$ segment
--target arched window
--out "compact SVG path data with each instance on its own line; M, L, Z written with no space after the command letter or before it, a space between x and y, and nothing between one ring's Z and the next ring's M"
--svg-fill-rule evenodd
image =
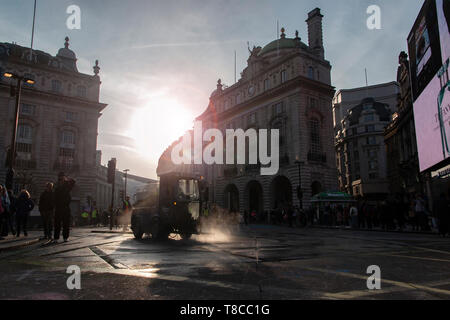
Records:
M310 141L311 153L315 155L320 154L321 152L321 145L320 128L320 124L319 120L315 118L311 118L309 121Z

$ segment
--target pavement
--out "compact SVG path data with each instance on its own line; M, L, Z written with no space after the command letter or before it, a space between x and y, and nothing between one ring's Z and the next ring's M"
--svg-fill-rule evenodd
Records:
M0 250L0 299L85 299L220 300L272 299L279 300L297 300L408 299L450 300L450 239L428 234L398 233L316 228L298 229L266 225L252 225L248 227L230 227L218 226L187 241L173 235L167 241L158 241L148 238L138 241L131 234L105 228L77 228L72 230L69 242L47 246L40 241L8 250ZM369 290L366 285L371 274L367 273L368 266L377 265L381 271L381 290ZM81 290L68 288L71 266L80 267ZM13 242L0 242L0 248ZM27 238L32 239L41 234L34 233Z

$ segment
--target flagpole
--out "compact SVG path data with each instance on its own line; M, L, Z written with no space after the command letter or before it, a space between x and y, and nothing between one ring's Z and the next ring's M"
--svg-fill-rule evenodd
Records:
M35 22L36 10L36 4L37 0L34 0L34 8L33 17L32 34L31 38L30 55L30 61L32 61L32 55L34 39Z

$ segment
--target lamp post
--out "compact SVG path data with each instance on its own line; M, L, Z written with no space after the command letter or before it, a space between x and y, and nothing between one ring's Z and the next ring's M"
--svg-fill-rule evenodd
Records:
M16 139L18 123L19 116L19 112L20 100L21 96L22 82L26 82L28 84L34 84L35 82L34 80L17 75L10 72L5 72L4 77L18 80L15 90L15 96L16 100L15 103L15 118L13 126L12 137L11 141L10 154L8 166L8 170L5 182L5 186L8 190L13 188L14 174L14 166L16 154Z
M303 207L303 194L301 176L301 165L305 164L299 160L299 156L297 156L296 159L295 164L299 165L298 166L299 186L298 184L297 191L297 195L300 202L300 208L302 211Z
M124 199L121 200L125 200L127 196L127 177L128 173L130 170L131 169L126 169L124 170L125 174L125 182L124 195Z

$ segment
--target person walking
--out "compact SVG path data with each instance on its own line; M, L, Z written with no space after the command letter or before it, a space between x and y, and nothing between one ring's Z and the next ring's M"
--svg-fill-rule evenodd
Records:
M434 206L435 215L438 219L439 234L445 237L449 234L450 230L450 211L449 202L445 194L443 193L442 193L439 198L436 202Z
M4 186L0 184L0 237L4 237L8 235L8 217L10 209L10 201L8 195Z
M27 221L30 213L34 207L34 203L31 199L31 196L27 190L22 190L17 200L15 205L16 209L16 220L17 232L16 237L19 237L22 229L25 237L28 236L27 229Z
M45 191L41 194L39 202L39 210L42 218L44 230L44 236L43 240L52 240L53 223L54 217L54 213L55 201L53 189L54 186L53 183L47 183Z
M358 210L356 206L357 205L352 204L352 205L349 212L351 223L351 228L353 229L357 229L358 227Z
M4 207L3 201L1 201L1 195L3 191L3 187L4 186L0 185L0 240L4 240L3 235L1 232L6 221L5 217L5 213L6 209Z
M58 173L58 181L54 192L55 200L55 209L54 232L54 241L57 242L60 237L61 226L62 224L64 242L68 241L70 230L70 222L71 214L70 210L71 196L70 194L75 184L75 180L72 179L65 176L63 172Z
M417 221L418 226L420 226L420 230L422 231L426 231L427 229L428 224L428 220L427 216L425 212L425 203L421 195L416 196L414 203L415 213L415 214Z

